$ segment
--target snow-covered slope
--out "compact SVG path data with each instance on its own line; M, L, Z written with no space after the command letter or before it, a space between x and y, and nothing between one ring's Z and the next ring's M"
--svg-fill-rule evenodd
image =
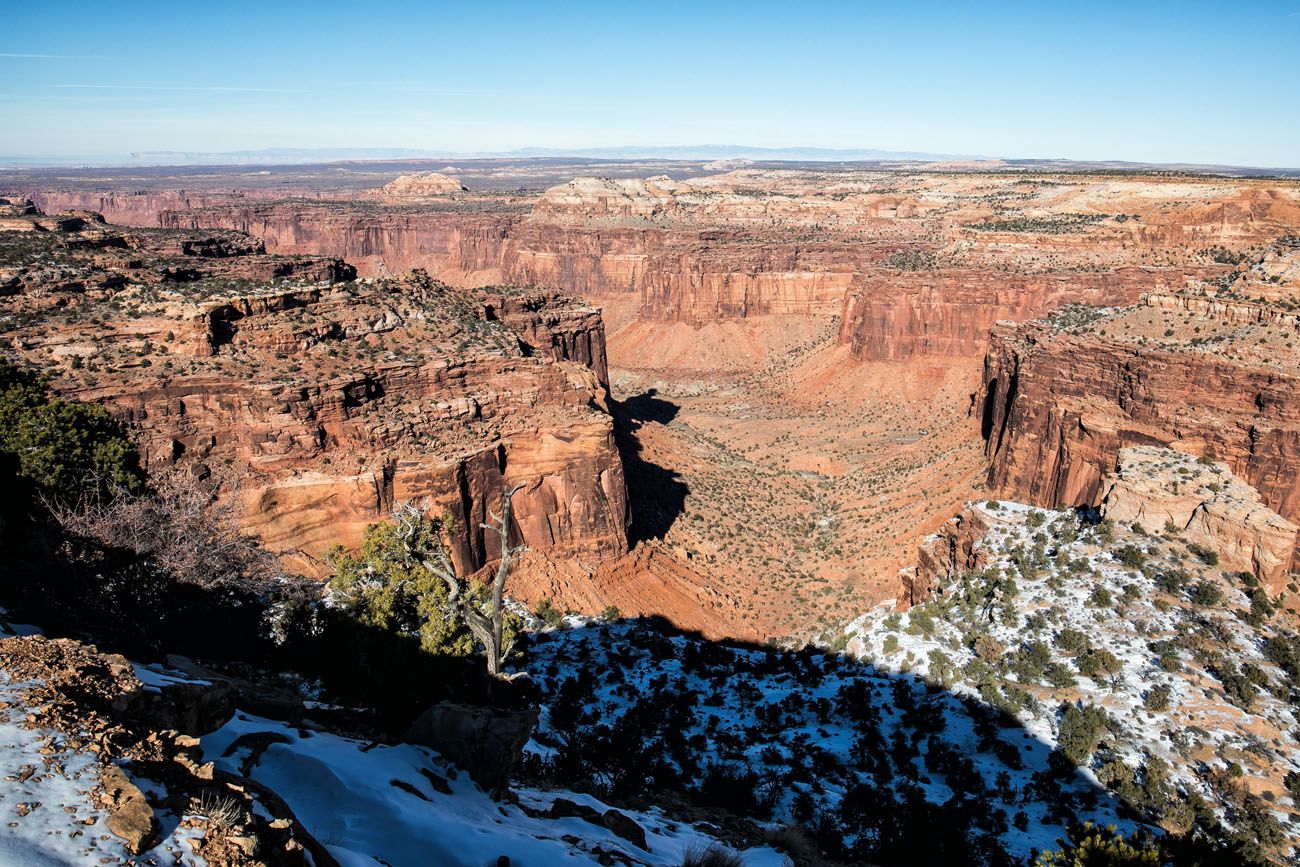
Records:
M645 832L645 849L597 823L574 816L548 818L557 801L567 801L603 815L611 808L592 797L572 792L517 788L518 803L494 802L467 777L429 749L410 745L378 746L239 713L224 727L203 739L205 754L231 773L244 773L275 791L293 810L297 817L344 867L451 865L495 865L503 855L514 865L596 864L603 855L631 864L680 865L687 849L702 850L717 841L685 824L670 821L657 811L619 811ZM743 852L744 863L760 867L777 867L788 862L771 848Z
M1065 724L1064 707L1071 702L1103 709L1108 719L1084 762L1088 773L1143 808L1150 808L1173 830L1188 826L1188 797L1204 799L1229 826L1247 824L1250 834L1265 836L1289 826L1293 835L1300 812L1286 788L1286 774L1300 771L1294 677L1276 664L1290 645L1287 624L1250 576L1223 573L1212 550L1184 541L1173 531L1157 536L1136 527L1086 523L1072 512L1047 512L1011 502L971 503L978 525L991 527L980 546L988 566L974 573L954 577L940 596L900 614L889 604L865 614L849 627L851 652L884 670L912 673L1005 710L1041 743L1058 745ZM1263 812L1282 823L1273 828Z
M557 631L537 637L528 668L543 689L545 710L528 752L532 768L564 780L590 778L609 793L626 795L654 788L688 790L700 801L781 822L798 821L824 845L846 860L891 863L907 846L948 846L934 852L1002 850L1021 860L1065 835L1065 817L1074 815L1131 829L1135 824L1120 817L1116 800L1106 797L1089 777L1052 767L1050 743L974 701L931 686L916 676L887 671L831 652L792 653L771 648L733 647L660 632L643 624L621 623ZM933 813L918 808L918 799L933 806Z

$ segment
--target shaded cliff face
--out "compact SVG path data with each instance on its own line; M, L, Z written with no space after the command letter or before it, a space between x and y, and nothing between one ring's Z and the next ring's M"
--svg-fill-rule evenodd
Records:
M246 526L308 573L320 574L323 554L336 543L351 545L396 502L417 501L454 519L453 554L459 568L470 572L497 556L479 526L505 489L523 483L513 502L522 542L537 550L596 563L626 552L627 503L622 469L608 412L603 329L598 310L555 294L455 290L417 275L405 281L310 281L310 276L352 277L337 260L287 259L262 255L259 243L238 234L127 230L96 224L67 231L0 232L12 285L7 305L19 316L12 342L23 356L52 374L61 392L104 403L134 431L145 467L181 465L240 497ZM294 263L289 278L272 282L264 273Z
M1120 449L1131 446L1167 445L1226 464L1234 474L1258 490L1265 505L1293 522L1300 514L1300 337L1297 333L1296 283L1272 277L1286 271L1300 250L1283 244L1233 279L1176 294L1154 293L1133 307L1107 311L1068 311L1052 320L994 327L974 408L981 416L991 485L1001 493L1039 505L1097 505L1103 475L1115 469Z

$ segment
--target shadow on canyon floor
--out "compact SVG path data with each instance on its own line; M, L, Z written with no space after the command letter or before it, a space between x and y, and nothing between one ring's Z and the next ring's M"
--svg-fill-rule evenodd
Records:
M644 447L637 434L648 423L667 425L675 419L680 409L679 405L659 396L656 390L652 388L612 404L617 442L624 467L631 512L630 542L634 544L651 539L662 539L684 510L688 487L677 472L649 461L643 457Z

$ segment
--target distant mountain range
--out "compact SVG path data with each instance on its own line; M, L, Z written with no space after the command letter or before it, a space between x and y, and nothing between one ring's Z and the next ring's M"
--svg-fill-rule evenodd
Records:
M529 147L506 151L453 151L434 149L393 148L272 148L218 152L172 151L142 151L124 155L47 156L37 155L0 156L0 163L27 165L109 164L120 165L208 165L310 163L362 160L423 159L485 159L572 158L626 160L709 160L742 159L758 161L926 161L973 158L968 157L913 151L895 151L876 149L836 149L809 147L766 148L735 145L704 145L682 146L640 146L569 148Z
M49 156L43 155L0 155L0 168L65 167L295 165L380 160L557 160L566 159L628 161L707 161L740 160L759 162L857 162L880 163L984 162L993 167L1035 170L1098 170L1129 171L1154 170L1235 175L1300 176L1300 168L1258 167L1177 163L1051 159L1016 159L963 154L887 150L870 148L844 149L793 146L776 148L718 144L672 146L636 146L573 148L528 147L505 151L457 151L405 148L272 148L216 152L180 151L143 151L122 155Z

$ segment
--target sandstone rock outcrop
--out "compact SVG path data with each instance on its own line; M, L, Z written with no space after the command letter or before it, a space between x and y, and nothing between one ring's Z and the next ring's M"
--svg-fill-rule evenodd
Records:
M1006 496L1042 505L1099 505L1103 477L1115 470L1121 448L1146 445L1170 446L1226 464L1235 475L1259 491L1262 503L1291 522L1300 518L1300 378L1294 322L1276 308L1291 301L1261 301L1259 291L1276 294L1289 288L1247 269L1225 290L1207 286L1174 296L1155 292L1137 306L1017 325L1000 324L994 328L974 411L981 415L991 486Z
M318 574L329 547L358 543L364 528L400 501L416 501L453 518L453 560L467 573L494 559L493 539L478 528L504 488L524 484L513 500L522 542L536 549L595 562L626 552L627 503L621 463L608 410L604 335L599 310L556 294L505 288L477 292L452 289L417 273L406 281L350 281L351 271L336 260L265 255L246 235L118 230L111 253L81 251L78 233L41 239L64 260L56 281L35 264L47 259L41 248L18 263L20 293L10 302L26 311L26 324L11 333L15 346L29 360L55 375L60 391L103 403L134 432L145 467L184 465L239 497L246 527L308 574ZM81 273L116 275L113 288L97 287ZM82 275L74 292L66 274ZM183 268L186 280L166 277Z
M905 610L930 598L965 572L982 568L989 557L981 544L991 528L999 522L997 515L982 505L971 503L933 534L923 539L918 547L916 564L900 571L900 589L896 602L899 610Z
M458 178L438 172L425 172L400 176L382 187L378 192L380 199L391 201L415 201L457 194L468 191Z
M1102 480L1101 515L1115 522L1140 525L1154 534L1173 529L1185 542L1198 544L1217 553L1219 566L1225 570L1250 572L1275 594L1283 589L1297 538L1297 526L1261 504L1258 492L1232 475L1225 464L1204 463L1176 450L1150 446L1125 448L1119 452L1117 469Z

